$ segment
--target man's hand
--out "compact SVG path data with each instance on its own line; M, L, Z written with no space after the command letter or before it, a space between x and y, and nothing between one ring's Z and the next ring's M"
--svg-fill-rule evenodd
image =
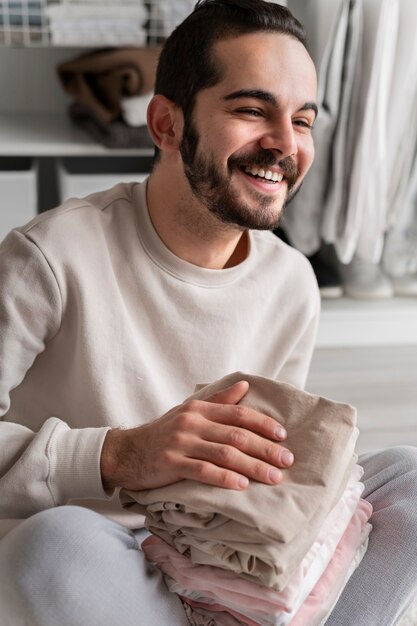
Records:
M111 430L106 434L101 457L101 471L104 488L123 487L132 490L141 490L164 486L186 478L209 484L232 489L246 489L250 479L269 484L279 483L283 477L279 467L287 467L293 463L293 455L277 442L285 438L286 432L274 419L249 408L237 404L246 393L249 386L247 382L241 381L205 401L192 400L175 407L158 420L136 428L125 430Z

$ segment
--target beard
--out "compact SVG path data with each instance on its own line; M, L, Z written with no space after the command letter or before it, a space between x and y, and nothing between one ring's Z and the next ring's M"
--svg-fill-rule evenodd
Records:
M244 230L248 229L261 230L273 230L278 227L284 211L285 206L289 203L299 190L302 184L296 185L300 175L292 157L287 157L278 161L273 151L261 149L254 151L230 156L227 162L227 175L220 171L213 156L209 154L203 155L198 152L199 136L191 119L185 121L184 131L180 146L180 152L184 166L184 172L194 196L205 205L208 210L221 221L226 224L232 224ZM287 185L287 196L280 207L276 207L277 199L253 190L253 202L245 202L241 199L239 190L233 188L231 183L232 175L234 170L253 165L267 169L275 165L279 166L284 174Z

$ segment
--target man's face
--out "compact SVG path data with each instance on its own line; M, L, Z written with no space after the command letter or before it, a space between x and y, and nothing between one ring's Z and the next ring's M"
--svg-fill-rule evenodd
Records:
M183 135L180 148L185 174L195 197L212 213L224 222L233 224L243 229L274 229L278 223L285 205L298 189L313 160L314 150L311 129L316 113L316 73L310 57L301 43L285 35L261 32L218 42L213 49L216 61L224 72L220 83L198 93L191 120L185 120Z

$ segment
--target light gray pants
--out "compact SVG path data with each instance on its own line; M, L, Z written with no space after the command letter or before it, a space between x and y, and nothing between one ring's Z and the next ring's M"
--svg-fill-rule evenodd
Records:
M177 596L168 593L158 572L148 566L133 534L117 524L87 509L67 506L38 513L21 524L0 541L0 625L6 626L187 626L188 622ZM393 626L417 593L417 447L398 447L361 457L360 461L364 468L365 496L374 506L373 525L368 551L347 586L328 621L326 626Z

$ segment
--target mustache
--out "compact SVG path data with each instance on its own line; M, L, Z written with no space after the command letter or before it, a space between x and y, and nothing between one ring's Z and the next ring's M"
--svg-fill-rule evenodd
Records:
M288 188L293 187L299 176L299 171L292 157L288 156L283 159L277 160L276 155L272 152L268 150L261 150L255 153L251 153L236 155L232 155L228 160L228 167L230 172L234 168L241 168L247 166L256 166L265 169L275 166L280 167L287 181Z

